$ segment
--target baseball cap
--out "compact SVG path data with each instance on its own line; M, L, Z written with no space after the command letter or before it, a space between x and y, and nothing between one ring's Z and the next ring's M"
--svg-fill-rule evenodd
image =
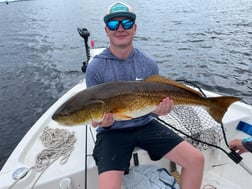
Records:
M117 2L113 4L108 8L108 9L105 16L104 17L104 22L106 23L113 18L118 17L127 17L133 20L137 19L136 18L136 15L133 10L133 8L125 3L121 2Z

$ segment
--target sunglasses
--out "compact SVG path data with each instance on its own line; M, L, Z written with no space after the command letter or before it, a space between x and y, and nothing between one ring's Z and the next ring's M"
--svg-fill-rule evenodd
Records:
M106 24L109 29L109 30L114 31L116 31L119 27L120 23L124 29L127 30L132 29L133 25L134 25L134 21L133 20L125 19L123 20L119 20L121 21L116 20L112 20L108 22L106 23L108 24Z

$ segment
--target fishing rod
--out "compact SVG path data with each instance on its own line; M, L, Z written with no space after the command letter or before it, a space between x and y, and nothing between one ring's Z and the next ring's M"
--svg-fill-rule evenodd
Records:
M88 127L86 124L85 129L86 127L85 132L85 184L84 189L87 189L87 141L88 143L87 136L87 131L88 133L87 127Z
M84 72L85 74L87 67L87 65L90 59L90 47L88 45L88 38L90 35L89 31L85 28L77 28L77 30L79 34L84 40L85 49L86 53L87 60L83 62L83 64L81 68L82 72Z

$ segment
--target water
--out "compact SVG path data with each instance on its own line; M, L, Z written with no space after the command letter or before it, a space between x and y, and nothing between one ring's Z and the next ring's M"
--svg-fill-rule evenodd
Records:
M104 25L102 21L106 7L115 1L105 1L81 0L77 1L67 0L56 1L44 0L33 0L17 2L0 3L0 121L0 167L2 166L14 148L29 129L42 114L61 96L85 76L80 69L82 61L86 60L83 41L77 32L77 27L87 27L91 34L91 38L95 40L96 47L103 47L108 45L108 40L104 32ZM183 79L195 82L203 88L223 94L239 96L252 105L251 90L252 92L252 0L213 0L209 1L201 0L158 0L154 1L126 0L129 4L134 5L137 16L138 31L135 40L135 45L157 60L160 68L161 75L168 76L174 79Z

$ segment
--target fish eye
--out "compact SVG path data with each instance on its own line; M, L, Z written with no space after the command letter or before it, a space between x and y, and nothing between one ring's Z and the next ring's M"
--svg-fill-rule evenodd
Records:
M70 114L66 112L62 112L60 115L65 117L69 115Z

